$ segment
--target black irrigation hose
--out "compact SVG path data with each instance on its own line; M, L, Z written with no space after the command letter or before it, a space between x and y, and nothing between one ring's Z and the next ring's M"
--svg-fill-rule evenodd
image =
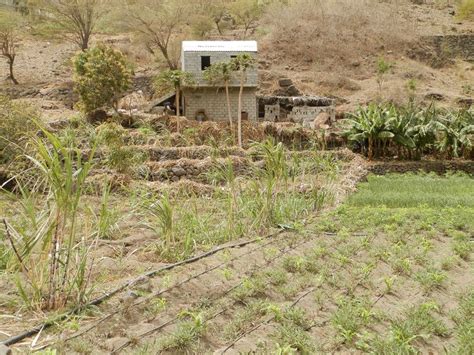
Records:
M253 332L261 327L262 325L270 323L276 316L272 316L259 323L250 329L240 335L229 343L220 353L222 355L230 349L240 340ZM315 291L318 288L313 286L308 289L291 304L289 308L292 308L304 298ZM355 254L358 254L364 247L359 247ZM343 266L341 266L335 270L338 271L342 270ZM362 281L361 278L355 286L359 285ZM325 233L323 234L330 235L329 233ZM374 304L379 301L377 300ZM353 235L356 236L356 234Z
M245 241L229 245L224 245L213 249L209 251L182 261L175 263L166 265L158 269L150 271L112 290L84 305L75 308L55 318L12 337L0 342L1 345L10 346L36 334L43 330L48 328L55 324L56 322L61 321L72 315L74 315L89 307L98 305L116 294L133 285L147 278L153 277L159 273L173 269L180 266L192 263L215 254L219 251L241 247L254 243L263 239L276 237L287 229L281 229L265 237L260 237Z
M285 247L275 256L263 264L259 265L255 265L251 270L250 275L254 274L262 268L262 267L270 265L271 263L292 250L294 250L305 244L311 240L304 240L304 241L294 246L290 246L289 249ZM139 335L139 338L143 338L173 323L179 319L179 316L175 316L175 317ZM212 268L207 270L206 272L202 272L176 284L169 288L158 293L157 295L159 295L181 285L186 282L196 278L204 274L232 261L231 259L229 262L224 263ZM236 284L230 287L218 297L214 301L221 299L231 292L235 289L242 285L242 280ZM227 306L206 320L205 323L213 319L223 313L227 311L235 302L231 303L233 304ZM112 354L115 354L119 352L130 345L132 343L130 340L113 351ZM255 248L252 252L256 250L261 248ZM268 243L263 246L271 244L272 243ZM244 273L245 276L248 272L248 271Z

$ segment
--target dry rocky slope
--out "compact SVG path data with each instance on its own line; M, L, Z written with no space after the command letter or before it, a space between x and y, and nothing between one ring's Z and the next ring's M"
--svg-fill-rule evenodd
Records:
M474 56L474 23L467 20L459 21L455 16L454 7L439 8L432 4L417 5L402 1L377 10L396 16L398 26L392 30L410 32L410 38L401 46L388 38L383 42L386 29L380 29L380 33L374 33L381 37L365 55L357 51L342 54L333 50L346 46L358 47L372 38L358 38L356 29L353 34L355 40L350 43L335 43L324 52L313 52L310 44L306 47L298 32L292 34L295 42L289 43L275 39L271 34L259 34L273 28L264 17L255 34L260 44L259 61L261 94L268 94L278 89L278 79L289 77L305 95L326 95L336 98L340 111L346 111L374 99L386 99L401 103L406 102L408 94L407 83L411 80L416 83L416 95L419 101L437 101L439 105L471 105L474 93L474 67L472 63ZM14 86L6 82L0 83L0 92L16 98L26 98L47 113L46 117L52 120L73 114L74 97L72 88L70 59L76 49L69 43L53 41L36 38L25 38L20 45L16 62L16 72L20 85ZM141 90L151 96L153 92L150 80L157 70L155 61L145 54L139 43L130 34L110 35L98 34L94 41L107 43L122 49L136 65L136 76L134 80L133 91ZM382 91L378 87L376 74L377 60L382 57L392 64L392 70L385 76ZM3 60L0 64L0 77L6 77L7 67ZM319 40L329 42L333 39L323 37ZM335 24L330 28L336 32L339 26ZM301 37L305 29L296 27L295 31L301 30Z

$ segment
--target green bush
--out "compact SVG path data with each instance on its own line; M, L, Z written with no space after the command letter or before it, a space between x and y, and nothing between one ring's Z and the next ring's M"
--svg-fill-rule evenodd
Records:
M8 164L16 160L20 161L27 148L29 142L29 138L36 132L36 126L33 120L38 119L38 113L32 108L24 103L13 102L7 97L0 96L0 164Z
M133 168L140 164L147 159L146 154L132 147L126 145L126 130L119 124L112 122L107 122L97 127L96 131L98 136L99 142L106 146L106 153L107 165L121 173L131 172Z
M75 88L80 97L80 101L79 105L82 110L88 113L101 108L112 107L116 109L118 100L123 93L128 89L131 83L132 71L123 54L119 51L103 45L99 46L77 54L74 59L74 76Z

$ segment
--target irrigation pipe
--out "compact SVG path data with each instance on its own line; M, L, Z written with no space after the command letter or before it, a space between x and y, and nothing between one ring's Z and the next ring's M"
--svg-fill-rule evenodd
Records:
M250 275L252 275L262 267L267 266L277 259L291 251L313 240L311 238L310 240L306 240L296 245L289 248L284 248L275 256L261 265L255 265L252 269L244 273L246 276L250 271ZM162 329L178 320L180 316L175 316L175 317L143 333L138 335L139 338L143 338L153 333ZM158 292L157 296L193 279L194 279L212 270L208 270L207 272L202 272L178 283L165 290ZM224 297L233 290L242 285L242 281L241 281L223 292L219 297L214 300L215 301ZM215 314L207 319L206 322L208 322L226 311L236 303L234 302L225 307ZM309 291L307 291L289 306L293 307L300 301L309 294L315 291L316 288L312 287ZM231 344L225 351L231 348L238 340L257 329L265 322L261 323L254 329L249 330L248 333L242 335ZM115 354L129 346L132 342L129 340L111 353ZM236 257L223 264L230 263ZM259 248L257 248L250 251L252 252ZM271 244L272 243L268 243L264 246ZM268 322L272 320L272 319L265 321ZM214 267L211 269L215 269L218 267ZM222 267L222 264L217 266Z
M265 237L260 237L245 241L228 245L224 245L213 249L209 251L190 258L176 263L166 265L162 267L143 274L110 291L82 306L76 307L71 310L41 324L19 334L11 337L1 342L2 345L9 346L16 344L24 339L32 336L43 330L48 328L60 321L64 320L69 316L76 314L87 308L101 304L106 300L125 289L130 287L143 280L151 278L164 271L168 271L177 267L184 265L189 264L213 255L223 250L241 247L257 242L263 239L276 237L287 229L281 229L276 232L268 235Z
M227 350L231 349L238 341L250 334L261 327L262 325L270 323L276 316L274 315L259 323L250 329L240 335L236 338L230 343L226 347L220 354L224 354ZM318 288L316 287L311 287L294 301L292 303L289 308L292 308L304 298L313 292ZM361 249L364 247L360 247L356 252L357 255ZM336 270L338 271L342 270L343 266L341 266ZM360 284L362 280L363 279L359 280L356 286Z
M272 258L268 260L263 264L256 265L249 270L248 270L241 276L246 275L252 276L264 266L267 266L280 257L290 251L298 248L302 245L310 242L310 240L306 240L294 246L289 248L285 248L281 249L279 253ZM176 316L175 317L137 336L139 338L143 338L158 331L175 322L181 317ZM231 292L237 288L242 285L242 280L236 284L230 287L221 294L214 301L221 299ZM236 303L232 301L232 303L226 306L219 311L215 314L210 317L205 321L206 323L220 315L225 312ZM113 351L112 350L112 354L115 354L129 346L133 342L129 340ZM181 282L178 284L176 284L170 287L170 289L174 288L185 282ZM203 273L201 273L192 278L201 277ZM234 260L230 260L227 262L223 264L231 263ZM264 246L271 244L272 243L268 243ZM169 291L169 289L164 291L162 292ZM254 252L257 249L253 249ZM237 259L237 257L233 259ZM187 282L188 280L184 280Z

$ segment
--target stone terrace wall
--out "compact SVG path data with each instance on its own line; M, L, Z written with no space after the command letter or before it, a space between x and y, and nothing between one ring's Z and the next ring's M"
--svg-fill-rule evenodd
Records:
M447 35L433 36L427 37L427 41L434 46L438 54L445 55L454 56L459 57L465 60L474 61L474 34L466 34L464 35Z
M395 162L373 162L368 166L368 170L373 173L379 175L383 175L389 173L402 173L423 171L428 173L433 172L437 174L444 174L450 171L461 171L474 176L474 161L467 161L455 160L453 161L417 161Z

